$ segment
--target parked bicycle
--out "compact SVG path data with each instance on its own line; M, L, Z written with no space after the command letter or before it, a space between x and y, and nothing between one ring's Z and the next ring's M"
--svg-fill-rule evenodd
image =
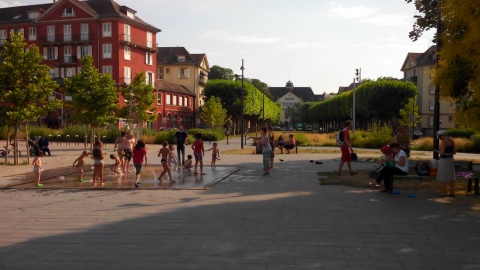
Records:
M12 143L11 148L12 149L8 149L8 147L4 146L5 150L0 150L0 157L4 157L8 154L13 153L14 149L14 145ZM18 150L18 156L21 156L21 151Z

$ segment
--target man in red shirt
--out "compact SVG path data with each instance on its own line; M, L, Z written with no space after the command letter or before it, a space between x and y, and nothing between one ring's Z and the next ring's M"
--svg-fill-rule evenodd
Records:
M343 131L343 142L341 145L341 152L342 154L337 175L341 175L342 170L344 163L347 163L348 168L351 176L352 175L358 174L352 170L351 165L351 153L354 153L352 146L351 148L350 139L350 131L352 128L352 122L353 121L349 120L345 122L345 127Z

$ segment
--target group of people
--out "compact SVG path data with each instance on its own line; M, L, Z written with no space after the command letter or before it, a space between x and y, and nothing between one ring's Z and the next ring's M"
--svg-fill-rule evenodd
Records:
M264 173L265 176L270 174L270 170L274 169L275 151L275 147L276 149L277 145L280 150L282 155L284 148L287 152L288 155L296 146L296 141L293 134L290 134L288 140L283 139L283 134L280 135L277 141L275 141L275 137L274 130L273 126L269 126L261 129L261 137L255 139L259 139L262 149Z
M381 192L393 193L393 176L398 175L403 176L408 175L409 169L410 146L411 142L406 131L405 127L401 126L397 130L397 134L394 136L392 144L385 146L380 149L384 156L378 161L381 168L375 183L369 183L373 187L380 187L382 180L384 183L384 188ZM437 179L440 186L440 190L437 194L438 197L455 197L455 173L454 156L456 152L455 142L448 136L446 130L439 130L436 135L437 140L441 141L439 149L435 150L439 155L437 171ZM341 175L344 164L347 163L350 175L358 174L353 171L351 165L353 150L350 140L350 131L352 128L352 121L346 121L345 128L341 131L343 135L343 141L340 146L342 155L338 170L336 175ZM448 185L450 188L450 192L447 192Z

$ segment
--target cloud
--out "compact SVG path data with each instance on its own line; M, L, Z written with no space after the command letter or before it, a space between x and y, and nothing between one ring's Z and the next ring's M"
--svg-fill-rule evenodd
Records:
M390 14L384 14L373 8L361 6L353 6L351 7L340 4L333 4L329 11L329 15L332 17L344 20L357 20L362 23L378 25L379 26L400 26L409 25L411 21L410 16L406 15Z
M373 8L360 6L355 6L347 7L341 4L333 4L333 6L329 11L330 16L342 19L354 19L365 18L377 13L377 10Z
M239 43L250 44L268 44L280 42L284 39L272 37L265 37L258 35L234 35L232 32L228 31L208 31L207 33L203 35L203 37L208 38L213 38L225 41L235 42Z
M300 49L313 48L317 48L323 45L322 43L306 42L301 42L299 43L294 43L286 44L285 47L295 49Z
M25 5L25 4L20 1L13 1L9 2L5 1L0 1L0 8L4 8L9 7Z
M409 25L410 21L409 20L409 16L405 15L387 15L379 14L379 15L368 18L363 18L359 20L360 22L378 25L389 26L398 26Z

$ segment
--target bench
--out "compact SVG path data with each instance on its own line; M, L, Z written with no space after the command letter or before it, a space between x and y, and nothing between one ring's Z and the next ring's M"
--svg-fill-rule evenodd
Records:
M246 139L252 139L252 146L255 146L256 148L256 154L261 154L262 152L262 148L260 144L261 142L261 137L250 137ZM275 140L274 143L274 149L272 149L274 152L275 148L279 147L279 145L278 140ZM295 153L298 154L298 145L294 145Z

